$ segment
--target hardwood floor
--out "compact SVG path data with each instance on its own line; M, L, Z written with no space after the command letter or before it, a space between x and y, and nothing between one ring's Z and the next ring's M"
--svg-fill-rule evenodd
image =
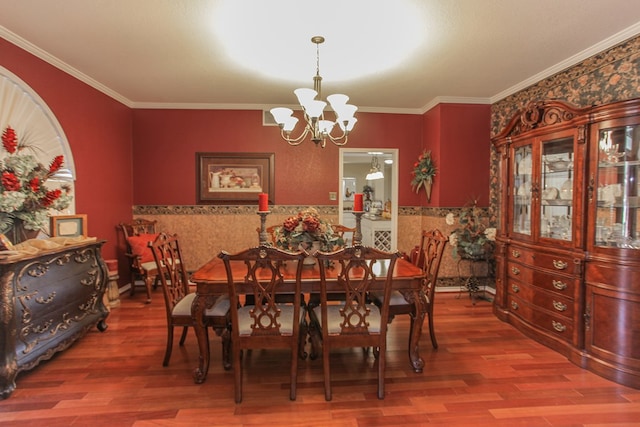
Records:
M144 304L145 294L121 295L122 306L113 310L108 319L109 329L103 334L94 329L69 349L32 370L19 375L16 389L10 398L0 401L0 426L240 426L265 425L310 426L398 426L419 425L474 426L640 426L640 391L619 385L577 367L558 354L531 340L493 316L490 302L480 300L474 307L466 295L437 294L435 312L439 350L432 349L427 335L423 341L422 353L427 365L423 374L415 374L409 368L406 349L408 322L403 318L395 319L390 329L385 401L376 398L376 378L372 356L365 358L360 350L335 351L332 358L333 380L333 401L324 401L321 360L306 360L300 363L297 401L288 400L288 356L282 351L254 351L245 358L243 403L236 405L233 398L233 373L222 369L219 338L212 336L212 357L210 375L203 385L194 384L191 373L197 362L196 340L192 330L183 348L175 346L169 367L162 367L166 335L165 316L160 293L156 291L151 305Z

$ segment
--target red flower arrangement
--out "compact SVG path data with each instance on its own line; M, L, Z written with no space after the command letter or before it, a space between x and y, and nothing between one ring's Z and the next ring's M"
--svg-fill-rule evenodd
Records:
M33 155L21 153L27 146L19 143L17 135L14 129L9 126L4 130L1 138L3 147L7 154L0 162L0 185L0 233L6 233L18 222L22 222L25 229L37 230L44 226L48 220L48 209L62 210L68 207L72 199L69 187L63 185L63 190L57 189L49 190L45 185L46 180L59 171L64 162L64 158L61 154L54 158L48 168L41 164Z

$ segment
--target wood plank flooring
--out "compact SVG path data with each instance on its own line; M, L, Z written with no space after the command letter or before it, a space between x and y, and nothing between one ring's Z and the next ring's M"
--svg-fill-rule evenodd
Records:
M219 338L212 336L212 361L208 380L202 385L193 384L192 371L198 361L195 335L191 332L184 347L175 346L169 368L162 365L166 336L166 320L160 292L156 291L152 305L144 304L144 293L121 296L121 306L112 310L105 333L93 330L69 349L32 370L19 375L16 389L10 398L0 401L0 426L253 426L264 425L309 426L407 426L411 425L480 426L640 426L640 391L619 385L575 366L562 356L531 340L493 316L490 302L480 300L474 306L466 295L459 298L457 293L437 295L435 313L439 349L432 350L427 332L421 349L427 365L423 374L414 374L409 367L406 349L409 322L404 318L395 319L390 329L385 401L377 399L373 356L364 357L360 349L338 351L332 355L333 383L333 401L324 401L321 360L307 360L300 363L297 401L288 400L288 355L279 351L254 351L246 356L243 403L235 405L233 397L233 372L222 370Z

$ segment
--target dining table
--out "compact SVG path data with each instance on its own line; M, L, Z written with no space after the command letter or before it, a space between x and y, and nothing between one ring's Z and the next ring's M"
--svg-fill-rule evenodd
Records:
M194 321L199 350L198 365L194 372L194 381L199 384L206 380L209 367L210 353L207 329L204 314L207 309L212 307L219 297L228 294L228 282L224 263L216 256L191 274L190 280L195 283L196 295L192 304L192 314ZM411 324L408 347L409 362L415 373L423 372L424 362L419 353L419 345L424 319L427 313L427 308L425 304L425 296L421 289L422 270L410 262L402 258L398 258L393 273L392 287L401 293L408 302L415 305L415 316L411 316ZM317 262L312 265L305 265L302 270L301 284L303 294L320 293L320 269ZM292 291L295 282L296 268L295 260L284 264L281 269L284 280L283 292ZM242 288L245 281L246 267L242 262L231 263L234 285ZM331 291L333 286L337 292L337 278L340 272L341 264L337 263L326 270L327 291ZM371 291L382 290L385 281L376 281L372 287ZM384 261L379 267L380 274L386 274ZM250 293L250 285L246 285L246 289L239 290Z

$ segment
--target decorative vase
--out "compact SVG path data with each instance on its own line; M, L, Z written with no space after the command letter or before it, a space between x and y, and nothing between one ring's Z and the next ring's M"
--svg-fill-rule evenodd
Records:
M318 241L313 241L312 244L311 248L307 251L310 255L303 260L303 264L307 266L311 266L316 264L317 259L313 256L320 248L320 242Z
M432 180L430 179L426 179L423 184L424 184L424 186L427 198L427 201L430 202L432 187Z
M7 233L7 238L15 245L30 239L36 238L40 230L31 230L25 228L22 220L18 219L14 219L13 226Z

